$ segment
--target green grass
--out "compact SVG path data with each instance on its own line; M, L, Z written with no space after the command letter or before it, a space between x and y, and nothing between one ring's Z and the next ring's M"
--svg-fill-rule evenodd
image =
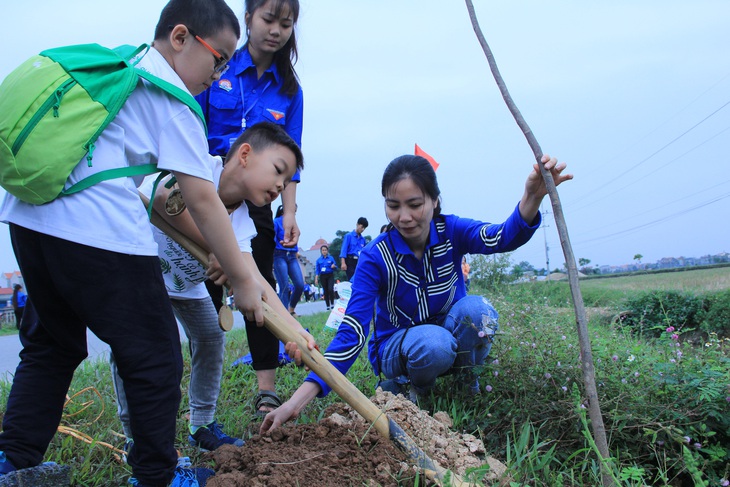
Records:
M610 323L626 293L682 283L683 290L700 293L722 283L727 269L710 269L703 274L681 273L663 274L663 281L631 281L630 277L584 281L586 295L599 309L590 316L589 327L600 403L613 459L611 471L618 485L718 485L730 476L730 341L711 335L696 347L666 333L656 339L639 338ZM543 287L527 285L508 286L504 294L489 296L500 313L500 333L488 363L480 371L483 394L473 397L466 395L451 376L440 379L432 395L421 404L423 409L448 411L454 421L454 429L481 437L491 455L507 463L514 486L600 486L600 471L586 414L577 333L571 306L555 282ZM70 395L90 386L95 388L75 397L65 412L79 411L74 417L65 416L61 423L91 437L96 443L90 445L66 434L57 434L47 453L47 459L73 466L75 486L123 485L130 473L128 466L117 462L113 451L98 442L106 442L120 449L122 442L107 363L87 363L76 372ZM256 374L248 367L225 367L218 416L229 431L248 435L258 428L252 417ZM374 392L375 379L363 352L347 377L368 396ZM279 370L277 392L286 399L298 387L306 372L291 365ZM186 400L184 395L179 414L177 447L197 464L204 460L186 443ZM235 329L228 334L226 365L247 352L244 330ZM313 332L324 349L334 333L323 329L326 314L302 317L302 324ZM332 393L326 399L313 401L302 413L299 422L317 422L328 405L340 400ZM10 384L0 381L0 401L4 406ZM188 376L183 377L183 391L187 385Z

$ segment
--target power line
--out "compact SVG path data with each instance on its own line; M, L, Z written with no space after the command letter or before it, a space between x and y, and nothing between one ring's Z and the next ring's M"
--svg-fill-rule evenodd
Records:
M613 240L619 237L645 229L681 215L691 212L730 197L730 193L726 193L726 194L716 197L708 201L687 209L675 213L650 222L617 232L610 234L578 242L578 244L583 244L592 242Z
M612 183L618 180L630 172L634 170L677 141L686 135L706 121L719 112L728 105L730 105L730 101L728 101L701 120L696 123L688 129L655 151L654 152L612 179L602 184L602 189L608 186ZM595 194L595 191L592 191L579 198L572 203L575 204Z
M683 107L654 128L625 149L610 159L601 164L599 167L603 167L609 163L614 161L644 140L664 126L671 120L675 118L695 103L706 94L712 90L721 83L730 77L730 73L729 72L705 90Z
M641 177L634 179L630 182L601 197L574 210L579 211L602 201L611 196L616 194L648 177L653 174L661 170L666 169L666 167L675 162L724 133L730 130L729 126L693 147L680 155ZM565 206L572 207L577 201Z
M629 220L635 219L645 214L654 212L658 210L677 203L700 194L704 194L708 191L723 185L730 183L730 179L729 179L719 183L674 200L648 210L638 213L633 214L630 216L611 223L602 224L600 228L583 232L583 234L592 233L620 223L625 223Z

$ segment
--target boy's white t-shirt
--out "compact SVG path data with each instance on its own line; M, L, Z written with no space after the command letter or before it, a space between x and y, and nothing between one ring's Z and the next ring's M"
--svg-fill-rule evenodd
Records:
M66 187L90 175L106 169L157 162L159 168L190 175L212 182L213 166L201 120L187 106L175 98L141 80L119 113L97 140L91 168L84 157L72 172ZM145 209L137 193L137 187L144 178L140 176L113 179L101 182L73 195L62 197L43 205L31 205L7 194L0 208L0 221L8 222L49 235L96 248L133 255L157 256L157 247ZM137 66L187 91L184 83L160 53L152 47Z
M206 276L204 267L188 252L179 244L156 227L152 226L154 238L158 245L158 255L160 259L164 281L169 296L178 299L202 299L209 296L204 283ZM251 241L256 235L255 225L249 215L247 206L244 202L234 211L230 215L232 226L241 252L252 252ZM214 157L215 164L213 168L213 182L218 188L223 167L221 157ZM140 188L141 192L149 197L156 176L148 176Z

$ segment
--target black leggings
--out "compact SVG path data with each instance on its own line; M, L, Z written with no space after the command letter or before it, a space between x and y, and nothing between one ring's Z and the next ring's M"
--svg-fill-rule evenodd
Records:
M319 280L323 290L324 297L327 307L334 305L334 273L329 273L325 274L319 274Z
M257 235L252 241L252 255L260 272L266 281L275 289L276 283L273 273L273 259L275 244L275 237L272 213L270 204L259 208L247 202L249 214L256 227ZM254 370L270 370L278 367L279 341L266 327L258 327L255 321L250 321L244 317L249 348L252 360L252 366ZM218 312L222 306L223 292L221 287L207 280L206 285Z

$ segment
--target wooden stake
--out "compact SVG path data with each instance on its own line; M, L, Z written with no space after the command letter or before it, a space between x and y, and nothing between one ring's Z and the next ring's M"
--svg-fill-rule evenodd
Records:
M587 318L578 279L578 272L557 189L551 173L545 169L541 161L543 154L537 140L512 99L502 78L491 50L484 37L478 22L473 5L471 0L465 0L473 28L487 59L492 73L504 100L518 125L529 143L546 184L567 266L570 287L574 306L581 353L581 363L585 390L588 400L588 408L595 442L601 457L602 484L611 487L614 483L608 463L610 457L603 420L600 408L595 380L595 371L590 340L587 329Z

